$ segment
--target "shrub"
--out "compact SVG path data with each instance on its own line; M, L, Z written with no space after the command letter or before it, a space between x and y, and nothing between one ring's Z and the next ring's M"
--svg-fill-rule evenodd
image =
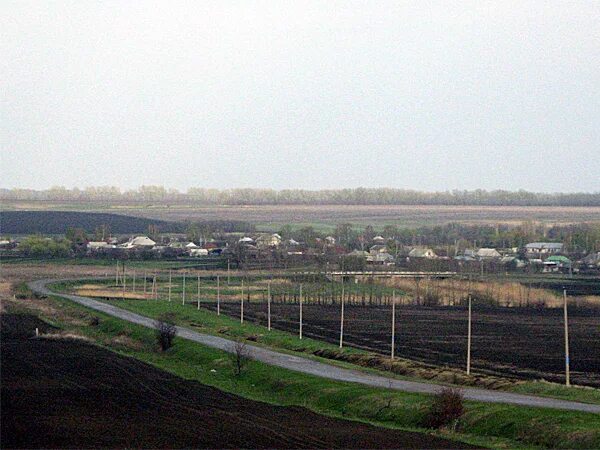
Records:
M100 318L97 316L92 316L89 321L90 326L98 326L100 323Z
M423 424L425 427L438 429L444 427L449 427L453 430L456 430L460 419L464 413L464 398L461 390L456 388L445 387L435 395L431 404L424 417Z
M175 314L171 313L164 313L157 319L156 324L156 335L157 341L162 351L165 351L172 347L174 338L176 335Z
M240 339L235 341L232 345L231 352L231 356L233 365L233 369L235 376L240 376L248 363L250 359L250 351L247 346L245 341Z

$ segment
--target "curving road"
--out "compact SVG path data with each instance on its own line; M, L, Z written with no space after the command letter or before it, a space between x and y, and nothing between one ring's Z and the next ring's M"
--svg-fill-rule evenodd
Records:
M405 392L435 394L441 387L434 384L388 378L369 374L355 370L346 369L320 362L296 356L289 355L260 347L247 345L252 358L267 364L334 380L358 383L376 387L396 389ZM600 405L591 404L498 391L474 388L463 388L464 397L469 400L497 403L506 403L527 406L570 410L600 414ZM30 282L27 284L33 292L43 295L53 295L62 297L90 308L130 322L151 328L155 328L155 320L88 297L53 292L46 285L67 280L61 279L44 279ZM199 333L183 327L177 327L178 336L209 347L231 352L234 342L225 338Z

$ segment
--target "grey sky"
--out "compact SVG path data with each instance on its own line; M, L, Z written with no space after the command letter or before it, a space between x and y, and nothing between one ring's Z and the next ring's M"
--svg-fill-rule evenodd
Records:
M183 189L190 187L265 187L280 188L391 187L430 190L494 188L542 191L600 191L600 1L564 2L367 2L144 2L140 1L3 2L0 7L2 106L0 118L2 187L31 187L109 185L131 188L148 183Z

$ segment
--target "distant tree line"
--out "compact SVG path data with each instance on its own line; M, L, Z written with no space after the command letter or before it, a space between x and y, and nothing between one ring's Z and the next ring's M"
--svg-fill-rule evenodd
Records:
M0 189L0 200L79 201L101 201L191 203L201 205L364 205L465 205L500 206L600 206L600 192L590 193L540 193L524 191L487 190L457 190L441 192L424 192L412 190L385 188L362 188L327 190L310 190L288 189L284 190L262 189L229 189L225 190L198 188L191 188L184 192L159 186L142 186L135 190L121 190L113 185L81 188L54 187L46 190L16 189Z

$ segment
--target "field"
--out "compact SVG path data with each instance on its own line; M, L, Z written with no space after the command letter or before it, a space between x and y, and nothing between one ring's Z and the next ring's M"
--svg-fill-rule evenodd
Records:
M280 407L245 399L193 381L188 381L131 358L124 357L80 340L64 339L29 339L31 327L46 325L34 316L2 314L2 448L55 448L68 447L91 448L108 447L117 448L395 448L399 446L409 448L457 448L457 443L423 434L378 428L364 424L325 417L299 407ZM15 334L15 328L24 328Z
M69 203L33 201L4 201L2 207L7 210L70 211L81 211L123 214L157 220L175 221L198 220L221 220L242 221L255 224L260 229L270 229L277 230L281 225L292 224L296 227L310 225L323 230L331 229L338 223L350 223L362 226L369 224L381 229L385 224L394 224L405 227L411 227L458 222L468 224L481 224L498 223L519 224L524 221L537 221L549 224L558 224L600 221L600 207L530 207L508 206L454 206L432 205L283 205L241 206L208 206L150 203L123 203L119 204L97 203Z
M557 382L564 382L564 350L562 309L509 308L497 307L475 307L473 311L472 365L474 372L525 379L544 379ZM395 342L397 356L442 366L465 367L467 340L467 312L465 307L433 307L406 305L397 308ZM600 321L595 310L574 310L570 315L571 379L573 383L600 387ZM391 347L391 308L387 306L369 306L347 305L345 309L344 342L348 345L389 356ZM303 335L333 343L339 342L340 305L303 305ZM298 305L272 304L272 323L275 328L298 333L299 313ZM244 307L245 320L266 323L266 304L248 303ZM240 317L240 303L225 303L221 310L232 317ZM205 305L214 311L214 305Z
M250 361L247 371L241 378L232 375L230 358L222 352L176 338L175 346L167 352L157 352L153 331L105 315L55 297L31 298L18 282L32 278L58 276L64 269L66 274L93 275L95 268L88 266L35 266L19 265L1 273L0 295L4 312L18 309L41 315L46 322L24 320L29 338L35 327L56 337L51 342L62 343L69 335L97 343L104 348L132 357L107 383L114 389L121 379L136 395L135 399L123 392L122 398L128 402L125 417L133 417L132 426L137 427L138 404L145 405L147 398L156 409L155 396L135 383L129 384L126 368L138 368L139 361L145 361L143 373L132 372L149 387L159 387L143 377L145 372L160 377L176 376L195 382L194 386L210 385L224 392L273 405L303 407L331 417L348 418L387 427L386 433L397 431L426 431L418 425L430 401L429 396L332 381ZM435 434L443 438L471 443L480 447L506 448L537 447L596 448L600 441L598 416L594 414L497 404L466 402L467 411L456 434L447 430ZM164 301L116 300L119 306L137 310L153 318L165 311L173 311L182 325L205 332L258 340L257 344L269 346L310 358L313 350L335 349L336 345L310 339L298 340L295 334L275 330L268 334L264 328L247 321L241 326L238 319L224 315L218 316L204 308L197 310L195 303L184 305ZM509 385L508 390L593 403L600 402L597 390L574 387L568 389L556 384L529 382ZM43 424L45 420L57 422L62 415L69 419L64 409L81 403L65 401L63 409L52 418L32 410L17 426L27 431L37 423ZM69 399L104 391L105 384L96 383L91 386L82 382L83 390L72 384L65 388ZM70 364L69 373L104 373L97 367L105 361L99 356L97 360L79 359L84 367ZM187 423L182 410L173 413L193 430L202 429L202 419L211 419L212 409ZM141 437L150 436L153 427L162 428L161 416L144 416L146 429L139 433ZM75 422L77 426L88 429L106 418L100 410L94 409L88 423ZM368 356L367 352L345 347L344 355ZM122 425L121 416L111 416L109 424ZM331 361L335 364L365 370L344 362ZM179 436L186 432L179 427L171 432ZM277 408L275 414L284 414L288 408ZM253 403L235 403L243 407L252 407ZM239 286L232 286L231 293L239 292ZM325 418L322 423L339 426ZM56 386L56 377L46 387ZM65 429L73 425L72 420L65 424ZM304 414L312 414L301 408L296 408ZM408 446L401 440L395 446ZM46 366L38 372L48 373ZM107 391L107 399L115 398ZM30 376L16 380L31 380ZM28 338L27 343L39 342ZM99 434L98 439L105 438L105 434ZM45 354L39 361L47 361ZM19 404L24 409L28 404ZM93 368L83 369L91 364Z
M472 368L478 373L529 380L542 379L558 382L564 382L564 326L562 308L534 307L503 307L475 301L473 309ZM413 296L403 296L401 290L398 294L396 313L395 347L397 356L442 367L464 368L466 360L467 330L467 310L464 302L450 306L430 306L414 304ZM389 356L391 345L391 297L393 289L386 285L354 284L346 283L345 291L344 341L346 345ZM570 339L571 381L576 384L600 387L600 319L597 308L580 307L577 300L571 300L569 319ZM303 305L303 332L305 336L332 343L339 342L341 283L309 282L304 278ZM296 333L299 327L299 282L277 277L271 281L272 310L272 323L275 328ZM244 279L244 316L246 321L267 325L267 278ZM224 277L219 292L222 313L239 319L242 291L241 278L233 277L228 287ZM216 280L210 276L203 276L200 282L201 306L214 311L216 307ZM97 291L100 297L111 297L118 303L123 293L118 287L108 288L102 284L75 289L78 294ZM188 275L186 291L186 308L196 308L198 295L198 282L192 275ZM171 286L171 295L174 307L182 303L182 278L175 277ZM162 301L168 299L168 284L163 274L159 284L158 298ZM136 300L126 303L135 310ZM532 298L532 305L539 305Z

